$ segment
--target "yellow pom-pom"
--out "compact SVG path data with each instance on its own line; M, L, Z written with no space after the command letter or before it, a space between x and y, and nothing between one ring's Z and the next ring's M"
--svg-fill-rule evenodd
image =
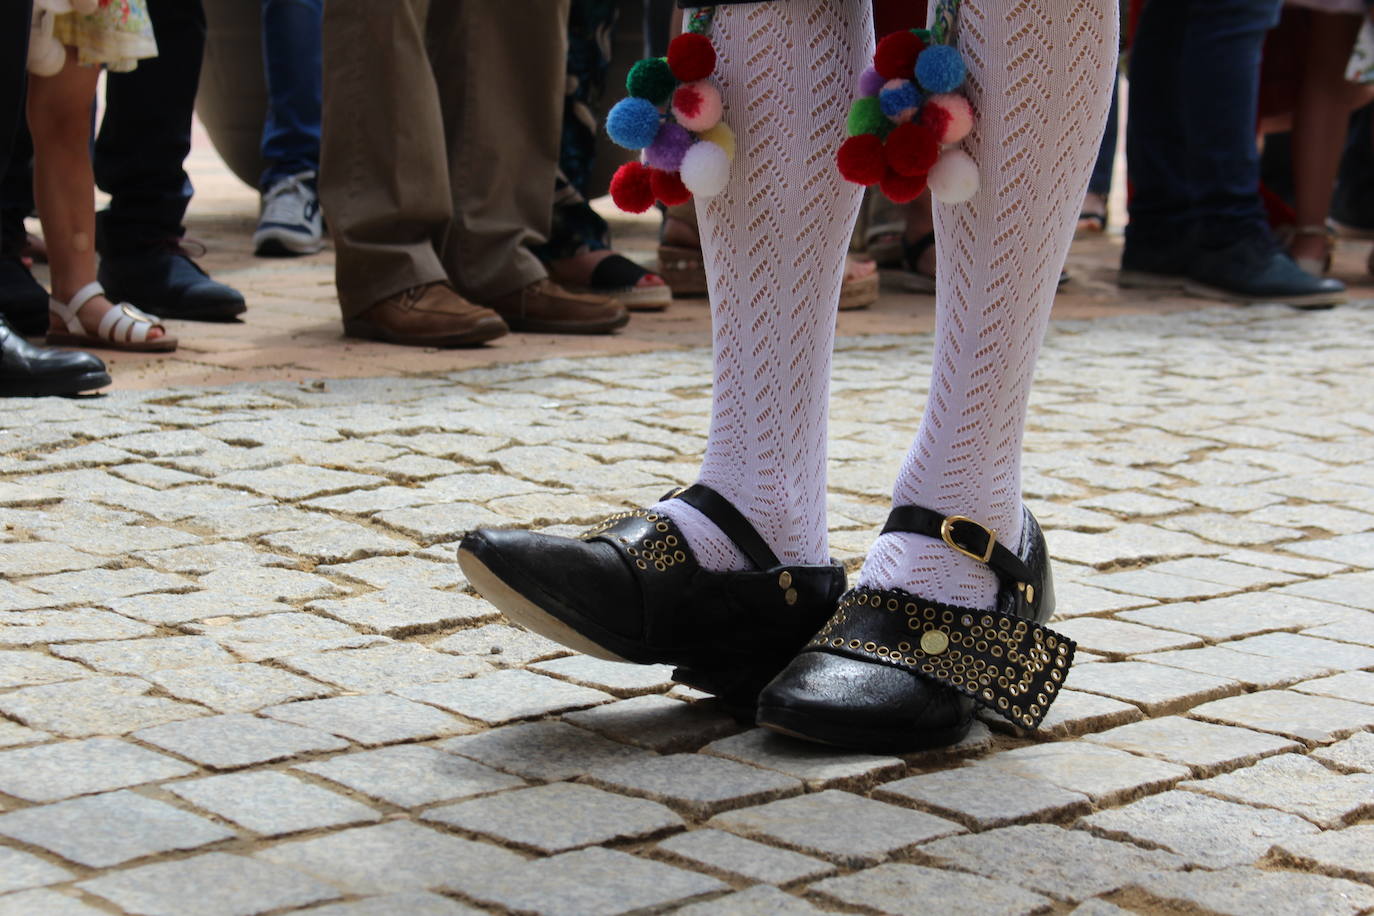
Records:
M731 162L735 156L736 148L736 140L734 131L722 120L710 129L699 134L699 139L713 143L722 148Z

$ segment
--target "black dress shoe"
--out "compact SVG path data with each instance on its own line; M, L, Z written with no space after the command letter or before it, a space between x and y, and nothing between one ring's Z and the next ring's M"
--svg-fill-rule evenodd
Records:
M989 565L998 576L1000 587L994 609L965 608L929 600L899 589L856 588L845 593L833 618L759 696L757 723L772 730L818 742L875 752L902 752L957 743L968 733L976 704L986 706L1021 727L1036 728L1058 693L1074 654L1075 642L1040 625L1053 613L1054 597L1044 537L1037 523L1027 510L1020 550L1014 553L996 542L995 533L961 516L945 517L917 506L894 508L884 529L941 538L957 551Z
M30 344L0 318L0 397L24 397L54 395L73 395L109 385L112 381L102 361L92 353L42 348Z
M130 255L105 256L101 262L97 277L113 301L128 301L145 311L163 318L203 321L231 321L246 310L245 298L237 290L211 279L178 244Z
M718 493L698 483L675 496L709 517L757 567L747 572L713 572L701 568L678 527L668 517L640 509L612 516L575 540L518 530L479 529L464 536L458 551L459 564L470 583L512 621L578 651L609 660L676 665L675 679L721 697L727 703L751 713L758 692L829 618L844 587L844 569L839 565L783 565L746 519Z
M1348 301L1345 285L1333 278L1315 276L1304 271L1265 233L1251 236L1242 236L1223 248L1199 250L1191 263L1184 290L1192 295L1242 304L1265 303L1280 303L1301 309L1326 309Z
M34 278L18 255L0 255L0 314L9 324L12 329L25 336L39 336L45 333L49 325L48 293Z

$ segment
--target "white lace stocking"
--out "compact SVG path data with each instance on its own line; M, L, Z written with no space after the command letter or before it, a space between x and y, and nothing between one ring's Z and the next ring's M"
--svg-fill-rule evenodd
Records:
M968 93L979 120L965 146L978 163L983 189L967 204L935 206L938 288L936 346L929 397L915 440L894 486L894 505L913 504L974 519L998 532L998 541L1016 551L1022 531L1020 459L1029 388L1056 287L1105 122L1110 74L1117 56L1118 0L963 0L957 40L969 68ZM989 569L932 539L910 534L887 534L875 541L859 578L862 586L906 588L927 598L970 607L991 607L998 586Z
M782 0L772 3L718 6L711 35L721 61L718 71L728 123L737 134L737 153L727 189L698 210L713 316L714 383L710 432L699 479L733 503L786 563L824 563L828 557L825 499L825 471L830 362L845 253L861 199L858 187L841 180L833 161L858 73L872 61L872 33L870 3L829 0ZM701 565L713 570L746 569L749 563L712 523L683 503L670 500L655 507L678 523Z

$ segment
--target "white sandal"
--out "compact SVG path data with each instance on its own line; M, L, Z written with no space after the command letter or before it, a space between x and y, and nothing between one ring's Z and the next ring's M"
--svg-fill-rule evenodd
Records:
M139 352L168 352L177 349L178 339L165 333L165 328L157 317L148 314L127 303L117 303L102 318L94 336L87 332L78 318L78 313L91 299L106 293L100 283L92 282L78 290L68 304L50 297L50 311L66 325L67 333L49 331L45 342L50 345L108 349ZM149 339L149 332L156 328L164 329L164 336Z

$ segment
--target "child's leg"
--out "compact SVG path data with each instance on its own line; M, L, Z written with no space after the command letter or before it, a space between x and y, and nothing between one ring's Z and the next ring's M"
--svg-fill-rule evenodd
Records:
M94 179L89 151L91 110L100 69L77 65L75 50L68 48L68 64L53 77L30 77L28 95L28 117L35 150L34 189L49 256L53 298L65 303L81 288L96 280ZM93 334L112 304L102 296L94 298L78 314L86 332ZM148 332L149 339L161 337L164 332L156 327ZM54 330L65 330L56 316L52 316Z

